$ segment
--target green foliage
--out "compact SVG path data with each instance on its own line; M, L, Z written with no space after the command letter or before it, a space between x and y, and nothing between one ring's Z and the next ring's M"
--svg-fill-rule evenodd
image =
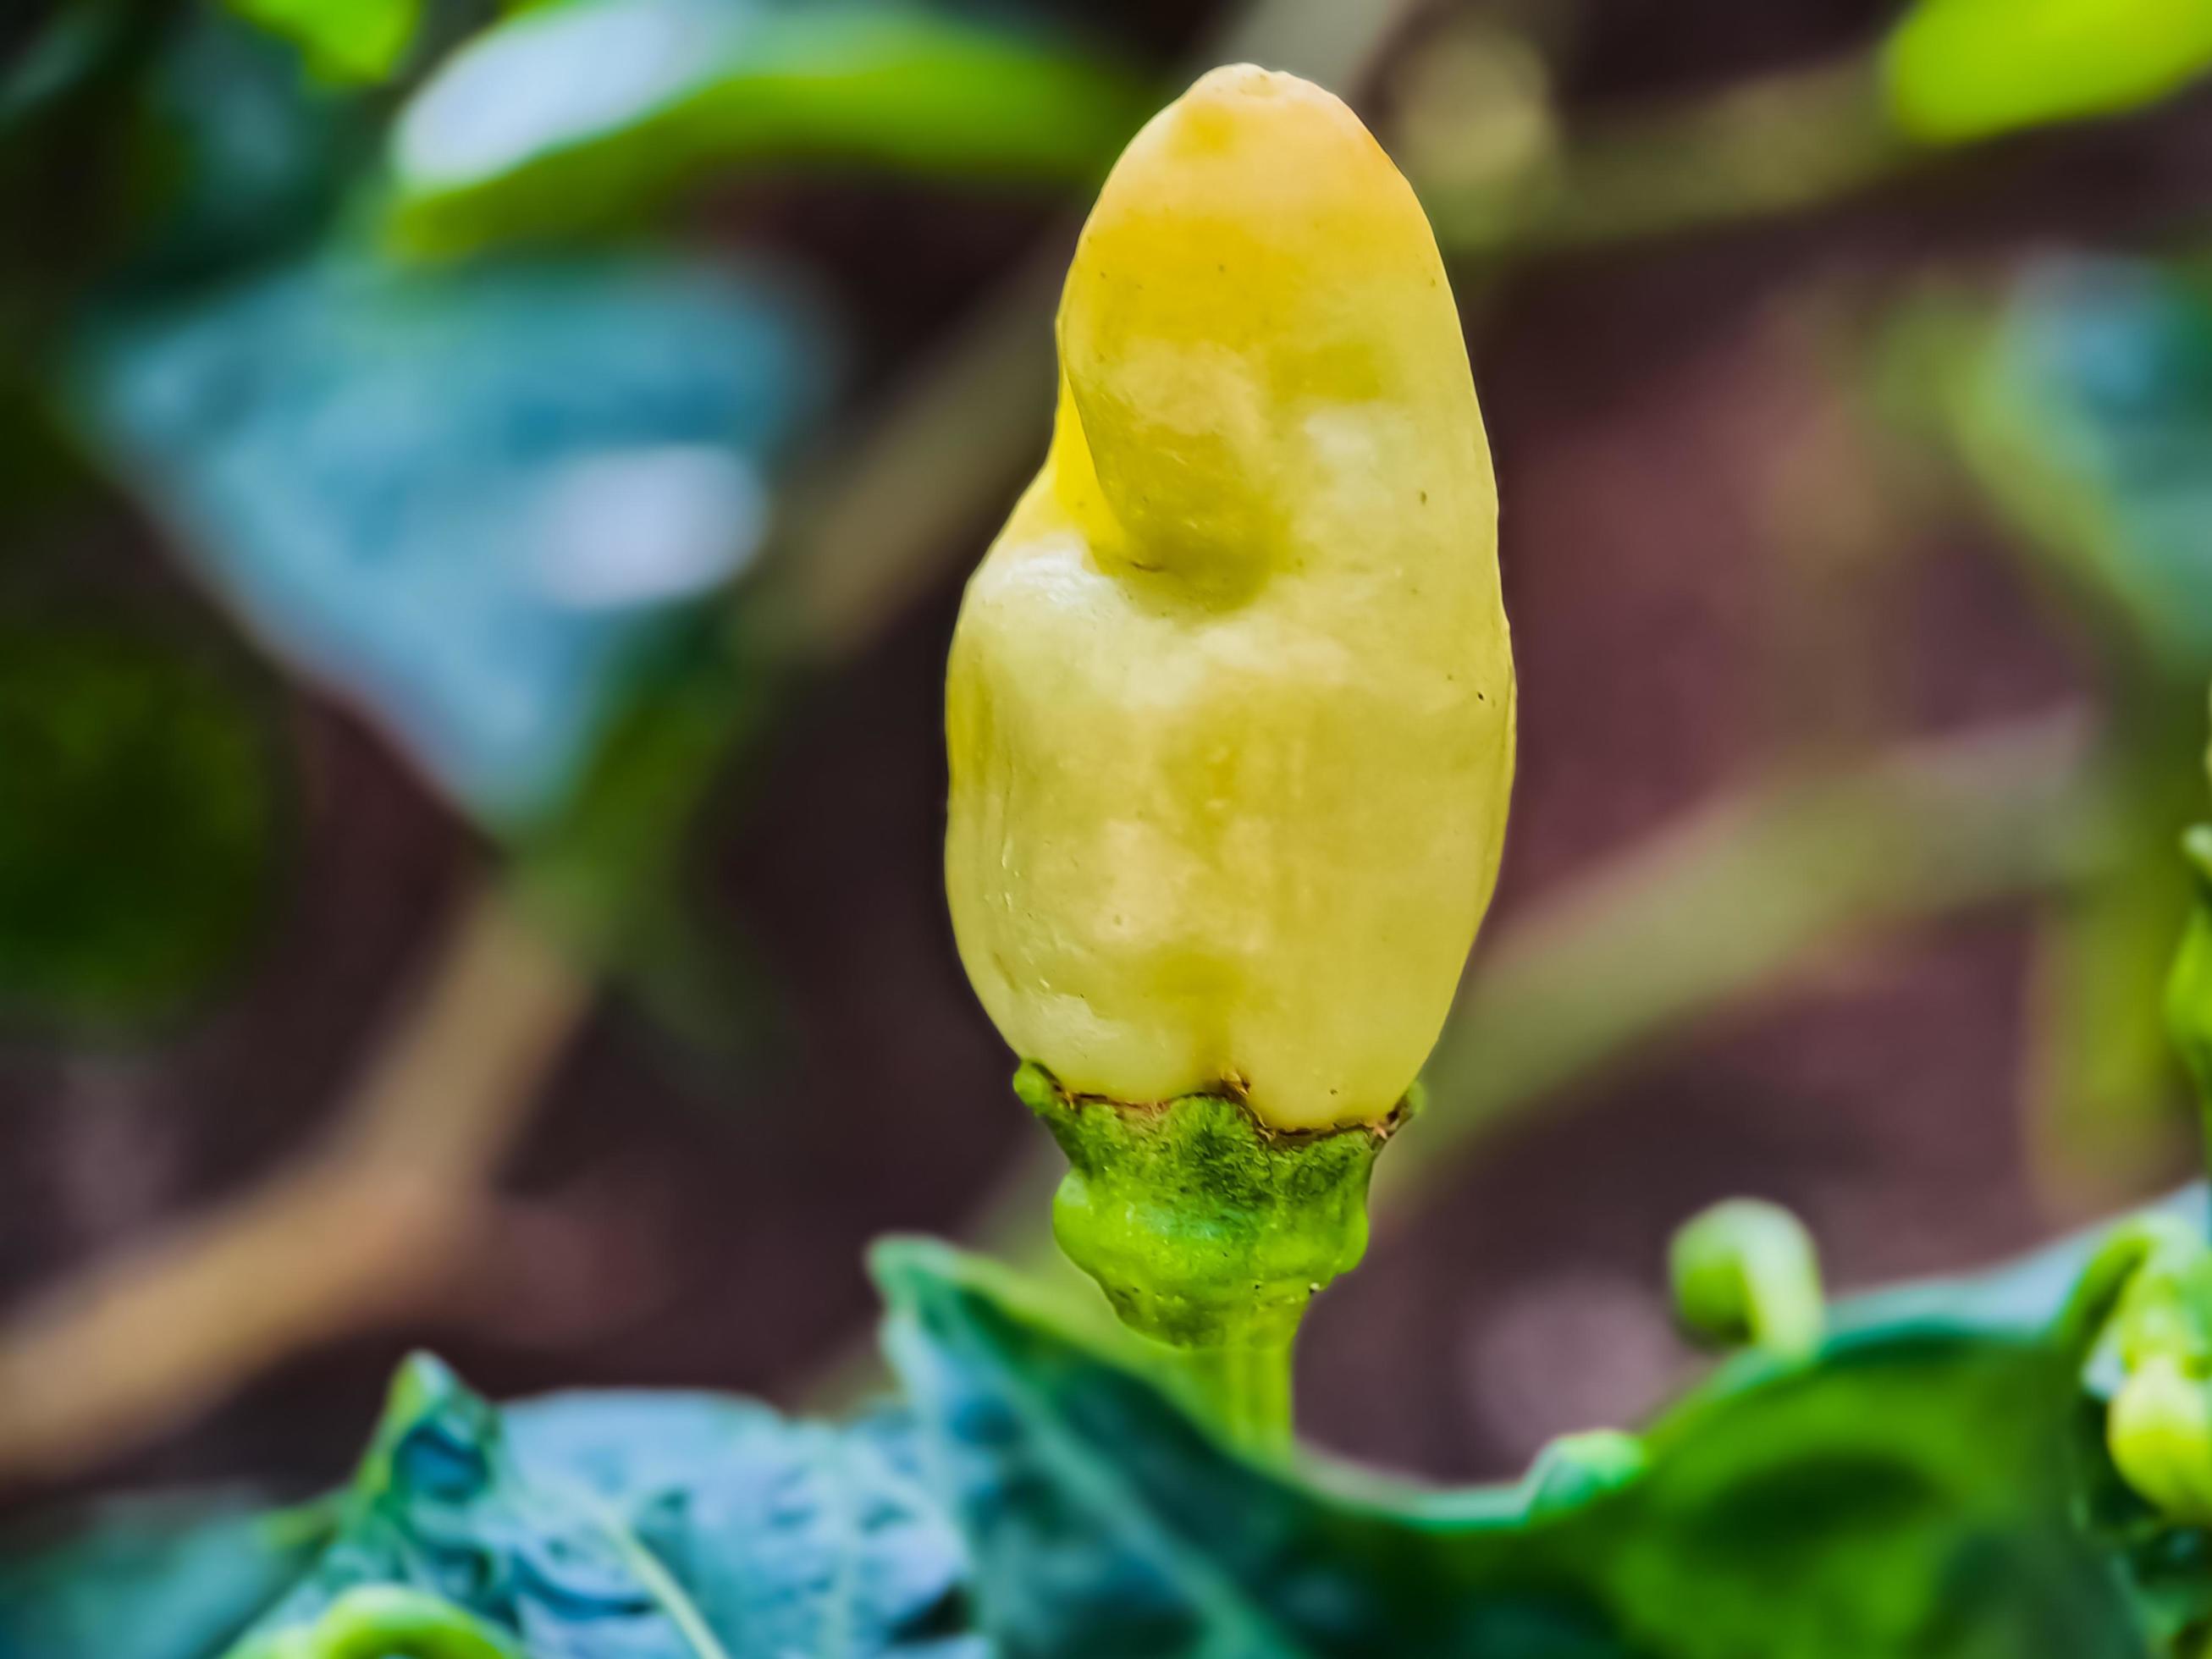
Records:
M964 1577L957 1539L922 1492L908 1431L895 1418L870 1418L846 1431L789 1422L762 1406L696 1395L563 1395L498 1411L468 1391L434 1361L417 1358L403 1368L363 1468L338 1502L337 1534L303 1579L263 1618L237 1657L351 1655L349 1632L388 1616L427 1624L421 1600L362 1601L363 1589L392 1586L447 1601L465 1615L456 1654L501 1639L546 1659L765 1659L788 1654L977 1659L963 1637Z
M422 21L422 0L227 0L234 10L266 29L297 43L311 71L335 83L374 82L386 79L398 67Z
M1437 1496L1389 1490L1325 1468L1297 1480L1224 1453L1139 1376L1114 1363L1109 1340L1079 1337L989 1267L930 1246L897 1245L879 1254L877 1269L894 1309L893 1354L936 1443L946 1493L969 1537L984 1621L1007 1655L1479 1653L1486 1656L1984 1656L1994 1659L2141 1654L2140 1622L2068 1517L2066 1455L2076 1385L2052 1345L1971 1317L1851 1325L1806 1366L1753 1356L1730 1366L1643 1437L1646 1460L1573 1501L1531 1506L1537 1489Z
M519 830L562 808L678 617L749 562L765 531L769 469L827 398L828 352L811 313L774 281L667 259L498 264L427 275L334 258L315 259L177 305L114 315L90 331L79 351L78 404L94 447L174 531L182 549L272 647L373 712L441 785L494 824Z
M134 293L167 295L195 284L240 275L317 245L343 215L349 191L376 155L382 122L372 99L304 77L295 51L233 15L210 9L187 15L147 64L137 118L130 124L135 222L111 281Z
M2212 666L2212 550L2201 531L2212 506L2212 471L2200 463L2212 441L2212 285L2191 268L2113 260L2047 260L2008 289L1991 314L1960 324L1954 343L1935 354L1948 368L1942 393L1952 431L1978 482L2062 579L2082 614L2115 635L2109 654L2131 657L2186 688L2191 727L2201 719L2202 686ZM2176 775L2168 750L2161 771Z
M328 1518L319 1507L258 1514L242 1496L197 1499L143 1500L108 1504L57 1540L36 1545L21 1542L0 1559L0 1655L9 1659L206 1659L226 1646L307 1566L325 1540Z
M1977 1279L1918 1285L1840 1305L1810 1355L1739 1354L1641 1434L1577 1435L1553 1446L1517 1486L1434 1493L1384 1482L1320 1460L1256 1462L1223 1445L1156 1380L1157 1347L1092 1311L1081 1316L993 1264L916 1241L880 1246L875 1267L891 1308L888 1341L910 1403L838 1430L713 1396L584 1393L494 1409L428 1359L409 1362L358 1476L305 1524L321 1550L258 1622L236 1659L352 1659L378 1633L412 1656L525 1651L538 1659L754 1659L880 1655L947 1659L1468 1654L1499 1659L2121 1659L2197 1654L2212 1626L2212 1536L2160 1512L2122 1477L2106 1449L2108 1404L2126 1380L2094 1360L2110 1347L2142 1359L2163 1342L2172 1292L2205 1256L2202 1194ZM191 1550L79 1551L0 1566L0 1654L53 1659L215 1659L220 1638L301 1564L299 1519L284 1557L242 1565L235 1517ZM131 1622L162 1607L199 1607L164 1644L128 1646Z
M2196 269L2113 259L2044 260L1986 307L1924 307L1909 342L1921 347L1942 421L1971 477L2031 556L2060 624L2087 644L2119 711L2100 773L2116 805L2106 873L2052 904L2039 931L2032 1083L2075 1155L2118 1144L2165 1120L2179 1095L2172 1057L2159 1020L2160 988L2191 895L2173 840L2197 811L2201 788L2174 761L2202 726L2203 684L2212 672L2212 549L2202 532L2212 506L2212 472L2201 459L2212 446L2212 287Z
M237 961L261 918L279 859L283 794L273 733L231 678L157 631L119 623L21 613L0 620L0 752L7 805L0 813L0 1009L40 1022L105 1030L169 1018Z
M402 114L393 143L394 234L412 248L453 251L631 218L692 180L743 164L823 161L994 177L1080 182L1097 174L1146 112L1140 90L1129 78L1060 46L896 0L573 0L515 14L479 37L440 69Z
M2212 3L2205 0L1920 0L1892 33L1885 48L1883 70L1896 121L1912 137L1934 143L1966 143L2051 123L2122 113L2172 94L2212 66Z

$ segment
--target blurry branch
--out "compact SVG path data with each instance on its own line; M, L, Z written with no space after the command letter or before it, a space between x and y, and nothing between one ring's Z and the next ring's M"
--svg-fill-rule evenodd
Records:
M267 1366L310 1346L382 1324L434 1302L454 1278L486 1216L486 1182L527 1117L531 1102L590 1000L590 988L556 947L495 890L471 896L436 963L322 1146L258 1192L196 1222L119 1252L17 1315L0 1336L0 1483L62 1476L98 1458L118 1455L194 1418Z
M1495 175L1458 181L1425 176L1417 154L1412 163L1444 250L1455 255L1502 257L1675 234L1818 206L1857 192L1936 152L1913 145L1894 129L1871 62L1852 60L1771 75L1708 98L1595 119L1580 134L1501 155ZM1404 117L1410 129L1446 149L1452 125L1473 123L1481 113L1419 106Z
M557 934L540 930L508 890L490 887L471 898L453 939L324 1146L257 1193L96 1264L0 1327L0 1482L61 1476L185 1424L267 1367L314 1345L408 1318L434 1304L494 1210L489 1187L545 1079L592 1005L595 987ZM778 568L752 599L794 630L801 659L840 661L863 648L942 572L934 561L1001 504L1027 453L1041 447L1051 405L1052 316L1066 251L1057 240L977 310L977 321L797 492ZM1258 0L1218 47L1218 56L1257 58L1341 87L1363 79L1419 0Z

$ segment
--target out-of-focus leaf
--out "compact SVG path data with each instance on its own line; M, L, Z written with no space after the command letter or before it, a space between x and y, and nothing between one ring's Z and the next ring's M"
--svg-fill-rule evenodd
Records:
M268 643L374 714L447 791L501 828L524 829L562 806L632 681L685 609L745 567L763 535L774 464L826 399L829 355L809 313L765 280L668 263L595 262L478 266L428 276L331 262L289 270L178 310L110 321L84 343L79 380L85 425L118 472L175 530L185 552Z
M2199 787L2171 763L2198 741L2203 679L2212 672L2212 285L2197 270L2112 259L2051 259L2034 266L1990 303L1926 303L1909 314L1897 356L1920 364L1945 436L2058 594L2055 615L2093 648L2116 699L2124 744L2107 757L2115 823L2112 870L2094 888L2069 896L2048 919L2039 939L2033 1091L2041 1127L2054 1145L2117 1171L2157 1152L2162 1122L2179 1099L2178 1073L2157 1012L2166 969L2188 909L2190 885L2175 841L2198 811Z
M338 1534L305 1578L256 1628L258 1636L311 1626L347 1592L368 1585L398 1585L441 1597L511 1637L537 1659L776 1659L798 1653L830 1659L982 1659L965 1626L964 1566L957 1536L921 1484L908 1429L896 1418L871 1418L848 1430L790 1422L763 1406L699 1395L578 1394L495 1411L434 1362L417 1358L403 1369L367 1461L340 1505Z
M418 93L398 122L393 152L395 232L410 246L442 252L634 216L643 204L706 174L742 164L821 161L986 176L1084 181L1102 169L1145 113L1142 93L1129 78L1067 48L896 0L571 0L520 12L458 52Z
M2119 614L2127 652L2197 696L2212 662L2212 289L2191 272L2112 259L2048 260L2018 283L1966 349L1951 353L1947 404L1956 440L1982 486L2037 547L2051 555L2081 591Z
M303 1572L326 1538L326 1516L317 1508L261 1513L242 1498L137 1499L109 1504L57 1540L19 1545L0 1551L0 1659L214 1659Z
M0 67L0 135L13 135L18 128L68 98L112 61L127 32L128 13L119 0L62 6L11 61Z
M384 80L398 68L422 21L422 0L227 0L234 11L264 28L297 43L313 72L335 83L374 82Z
M2050 1342L1921 1310L1898 1323L1850 1322L1807 1364L1752 1356L1736 1363L1650 1431L1644 1473L1571 1504L1530 1507L1526 1491L1440 1496L1393 1491L1325 1468L1297 1472L1247 1464L1223 1449L1126 1361L1127 1345L1083 1340L991 1267L931 1245L883 1249L876 1267L894 1310L890 1342L976 1559L978 1613L1007 1656L1479 1654L1495 1659L1638 1655L1676 1659L1863 1659L1872 1654L2007 1659L2118 1659L2146 1651L2140 1617L2116 1589L2107 1561L2072 1527L2067 1460L2081 1394L2064 1358Z
M282 794L273 734L230 679L156 632L117 623L20 614L0 619L0 1006L40 1020L106 1029L167 1018L235 961L264 911L279 844Z
M2212 67L2212 4L2206 0L1919 0L1893 30L1885 46L1884 66L1890 100L1898 122L1911 136L1934 143L1969 143L2025 128L2123 112L2168 97Z
M140 122L138 168L144 176L131 276L148 288L206 282L259 265L317 240L339 210L349 184L374 160L382 120L366 97L345 95L302 76L295 52L232 15L211 9L190 17L174 31L151 70Z

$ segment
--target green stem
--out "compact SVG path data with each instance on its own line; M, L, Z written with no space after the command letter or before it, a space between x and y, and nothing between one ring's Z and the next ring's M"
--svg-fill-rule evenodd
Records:
M1171 1369L1182 1379L1188 1394L1224 1438L1249 1451L1269 1455L1287 1451L1292 1443L1291 1338L1285 1337L1170 1347Z

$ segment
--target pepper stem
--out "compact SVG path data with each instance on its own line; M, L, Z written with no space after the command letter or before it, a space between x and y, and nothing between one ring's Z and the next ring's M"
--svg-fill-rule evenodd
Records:
M1066 1255L1097 1281L1124 1322L1159 1346L1162 1368L1228 1440L1255 1453L1287 1450L1291 1435L1291 1354L1296 1334L1312 1295L1360 1260L1367 1238L1366 1194L1375 1154L1413 1106L1411 1097L1386 1123L1295 1134L1267 1129L1237 1099L1203 1094L1140 1105L1069 1093L1042 1067L1030 1063L1016 1076L1015 1091L1055 1135L1071 1165L1054 1200L1054 1233Z
M1229 1442L1248 1451L1267 1455L1286 1452L1292 1445L1292 1334L1170 1348L1169 1369L1182 1379L1188 1396Z

